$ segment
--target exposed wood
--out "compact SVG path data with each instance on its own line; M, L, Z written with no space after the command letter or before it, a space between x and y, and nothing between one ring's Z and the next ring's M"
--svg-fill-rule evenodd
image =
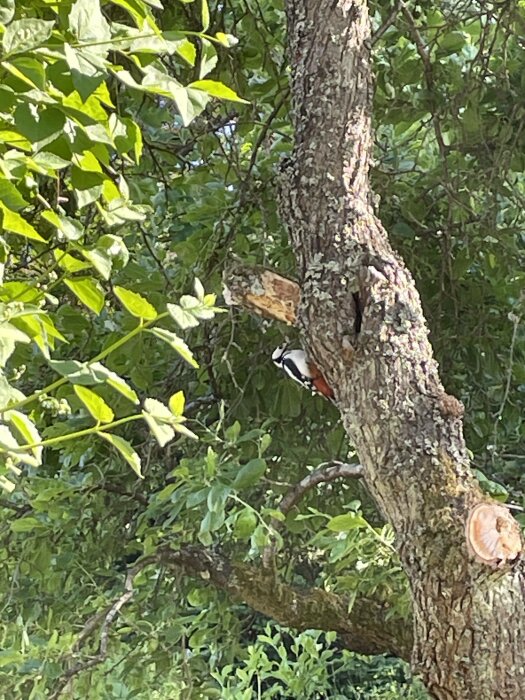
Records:
M295 323L296 317L296 309L299 303L300 295L300 289L297 283L268 268L236 265L228 268L224 276L225 283L223 295L227 304L232 305L240 305L259 315L291 325Z
M466 538L469 551L479 562L498 568L503 568L505 564L514 562L522 551L522 546L520 528L515 520L504 506L493 503L480 503L471 510L466 524Z

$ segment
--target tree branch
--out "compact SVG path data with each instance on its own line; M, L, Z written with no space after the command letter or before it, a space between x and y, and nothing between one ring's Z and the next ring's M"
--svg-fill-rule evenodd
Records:
M364 472L363 467L359 464L349 464L335 461L321 465L295 485L283 498L278 508L280 512L284 514L288 513L294 505L295 505L302 499L306 492L321 483L331 482L340 478L361 478Z
M282 499L277 509L285 515L301 500L308 491L321 483L326 483L334 481L340 478L361 478L363 475L363 469L361 465L357 464L348 464L336 461L332 461L321 465L293 486ZM264 567L268 567L273 559L275 552L276 537L272 537L271 541L264 551L262 558ZM271 524L272 530L279 531L282 525L281 521L272 517Z
M78 652L89 638L95 631L101 621L99 646L96 655L86 660L77 662L58 679L54 693L50 696L50 700L58 700L72 679L79 674L102 663L107 657L110 628L118 617L122 608L131 600L134 594L133 582L138 573L147 566L157 561L157 555L152 555L142 560L128 570L124 586L124 592L103 612L98 612L87 621L73 646L72 653Z
M78 661L59 678L50 700L58 700L74 677L102 663L107 657L110 630L123 608L134 596L133 581L146 566L160 565L181 571L187 576L204 580L236 599L285 626L300 630L313 629L337 632L343 645L348 649L363 654L391 653L408 661L412 646L411 626L406 620L394 615L383 601L370 598L357 598L349 610L349 600L321 588L303 589L278 581L275 572L261 567L232 561L221 554L198 546L188 546L179 550L163 549L143 559L128 570L122 594L106 609L98 612L88 619L65 661L69 661L72 654L77 654L100 626L100 635L97 653L90 658ZM356 465L339 464L325 470L325 480L337 479L335 468L343 476L350 466L357 477Z
M259 566L232 561L220 554L204 548L190 546L177 551L166 549L159 556L163 564L182 569L186 575L208 579L210 583L259 612L275 620L280 624L300 630L317 629L337 632L346 648L364 654L390 653L409 660L412 646L411 624L397 616L391 616L387 603L369 598L359 598L353 604L349 613L349 600L320 588L302 589L278 581L274 572Z

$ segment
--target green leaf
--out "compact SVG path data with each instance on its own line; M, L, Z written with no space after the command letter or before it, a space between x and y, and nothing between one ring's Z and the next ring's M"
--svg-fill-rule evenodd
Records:
M196 277L194 280L194 289L196 297L201 303L204 301L205 291L203 286L200 280Z
M482 490L491 495L497 501L504 502L509 498L509 491L501 484L487 478L485 474L478 469L474 469L474 473L480 484Z
M198 326L199 322L193 314L184 309L179 305L168 303L166 308L171 316L179 326L183 330L194 327Z
M225 430L225 436L228 441L232 443L235 443L239 437L241 429L241 425L239 421L235 421L234 423Z
M7 322L0 323L0 367L4 367L7 361L14 351L17 342L27 343L31 340L29 336L13 325Z
M45 242L45 239L38 233L34 227L25 220L17 213L9 209L1 201L0 203L1 225L3 229L10 232L24 237L33 240L41 242Z
M64 135L64 128L66 124L66 117L61 111L52 106L43 107L42 105L36 106L29 103L21 103L16 109L14 113L15 121L18 131L32 143L33 152L41 150ZM43 91L41 95L47 95Z
M183 391L179 391L171 396L169 400L169 408L173 415L178 417L183 415L184 411L185 403L185 399Z
M35 445L41 442L41 437L36 427L29 417L20 411L10 410L5 413L5 420L10 423L16 430L20 437L24 440L27 445ZM36 446L30 449L39 465L42 463L42 446Z
M199 439L197 435L183 424L182 423L178 423L173 425L174 430L179 433L183 435L192 439L197 440Z
M145 74L142 83L142 87L152 92L169 97L174 101L181 116L184 125L188 126L201 110L191 101L187 88L183 86L176 80L152 65L145 67Z
M183 295L180 299L180 305L185 311L190 313L195 319L208 320L214 317L214 315L222 310L213 308L213 304L215 300L215 295L203 295L203 299L201 300L189 295Z
M129 386L125 380L115 373L106 369L107 374L106 383L123 396L136 405L139 403L139 399L135 391Z
M60 241L68 240L69 241L75 241L81 238L84 233L84 229L81 223L75 219L65 216L56 214L53 210L46 210L40 215L55 227L59 232L57 239Z
M68 253L59 249L55 249L53 253L55 260L60 268L68 272L72 273L88 269L91 267L89 263L78 260Z
M72 384L77 384L86 386L104 383L109 372L99 363L95 363L91 365L87 363L82 363L75 360L47 360L52 369L64 377L67 377Z
M141 472L141 461L139 456L128 441L116 435L104 432L98 432L97 435L104 439L116 448L133 470L140 478L145 478Z
M78 385L74 385L74 392L95 420L102 423L110 423L114 418L114 414L112 410L101 397L94 392L84 386Z
M9 404L16 403L25 399L26 397L21 391L10 385L2 371L0 369L0 408L2 411L8 408Z
M5 54L16 53L30 50L44 43L50 36L54 25L54 21L47 21L39 19L21 19L11 22L5 31L2 41L3 50Z
M103 250L97 248L90 250L82 249L81 253L91 264L104 280L109 280L112 268L112 260L107 253Z
M10 524L10 528L12 532L17 533L30 532L36 529L42 529L44 526L42 522L36 518L31 516L20 518L15 520Z
M201 44L201 57L199 71L199 78L202 79L214 69L218 60L216 49L210 41L206 39L202 39Z
M0 0L0 23L6 25L11 21L15 13L15 0Z
M258 523L257 517L252 508L244 508L239 514L236 519L234 527L234 534L237 538L246 540L250 538Z
M165 329L159 328L154 328L152 329L148 329L148 332L156 336L169 344L172 348L178 352L181 357L189 363L192 367L196 368L200 367L195 360L191 351L185 342L178 336L174 333Z
M149 398L144 401L144 409L142 413L152 433L161 447L165 446L175 435L173 427L169 424L174 420L170 410L160 402L155 399Z
M44 67L41 62L27 56L14 57L10 62L4 61L2 64L7 70L31 87L42 90L45 90L45 72Z
M235 91L225 85L221 82L212 80L205 79L193 82L187 87L203 91L212 96L217 98L229 100L247 104L248 101L239 97Z
M186 61L189 65L193 67L195 63L197 52L195 47L192 42L185 38L180 41L176 42L177 45L175 50L178 55Z
M258 482L265 472L267 467L265 459L256 458L251 460L239 470L233 483L234 489L241 490L253 485Z
M40 167L52 172L58 170L71 166L71 162L60 157L52 153L41 151L33 156L33 161Z
M351 530L357 528L367 527L367 521L360 515L353 513L346 513L334 517L328 522L327 527L330 530L336 532L342 532Z
M107 73L103 57L85 48L78 50L65 43L64 48L65 55L70 71L74 86L83 101L86 101L89 96L92 95L103 81Z
M154 320L158 314L154 307L143 297L137 293L119 286L115 286L113 290L118 299L127 311L132 315L139 318L147 320Z
M146 398L144 402L144 409L156 418L164 422L171 423L173 422L173 418L171 410L167 407L160 401L156 399L152 398Z
M16 484L2 475L0 475L0 488L1 488L8 493L12 493L16 488ZM2 664L2 653L0 650L0 667Z
M122 238L112 234L107 234L102 236L101 236L97 242L97 249L104 252L111 260L115 269L121 269L125 267L129 260L129 252Z
M23 198L17 187L16 187L8 180L4 177L0 175L0 200L9 210L17 210L28 206L28 202Z
M74 35L80 42L91 43L108 42L111 38L111 32L109 24L101 12L99 0L76 0L72 7L69 17L69 28ZM109 51L109 46L102 47L102 51Z
M105 296L100 284L92 278L88 277L63 280L64 282L77 298L91 310L98 315L104 307Z
M27 343L31 341L30 337L12 324L6 321L0 323L0 337L11 340L15 342L20 342Z
M201 12L202 30L205 33L209 27L210 23L210 15L207 0L202 0Z

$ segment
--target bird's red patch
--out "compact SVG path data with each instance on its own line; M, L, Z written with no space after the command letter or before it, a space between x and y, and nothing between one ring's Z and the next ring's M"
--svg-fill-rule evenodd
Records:
M334 392L328 384L318 369L313 363L309 363L309 367L311 372L311 380L314 387L317 392L329 399L334 399Z

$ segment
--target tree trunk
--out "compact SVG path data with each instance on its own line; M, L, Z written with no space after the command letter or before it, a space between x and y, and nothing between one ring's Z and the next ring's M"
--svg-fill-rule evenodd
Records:
M392 251L384 229L374 213L368 175L371 147L371 83L368 10L364 0L288 0L287 9L296 143L291 160L284 168L281 208L297 258L302 294L296 317L307 348L334 389L346 431L362 462L368 487L382 513L395 529L400 556L411 585L414 613L413 665L434 698L484 700L525 698L525 582L523 565L502 561L500 569L473 560L466 547L465 525L473 506L486 500L472 475L462 431L462 404L444 391L440 381L418 295L412 277L397 254Z

